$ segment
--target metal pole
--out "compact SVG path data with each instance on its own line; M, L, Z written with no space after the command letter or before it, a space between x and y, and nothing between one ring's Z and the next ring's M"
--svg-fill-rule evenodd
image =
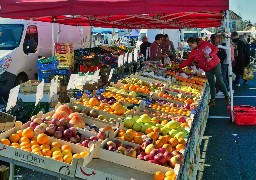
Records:
M231 50L231 44L230 29L229 22L230 14L229 10L226 10L226 30L228 35L227 42L227 57L229 65L228 69L229 79L230 94L231 104L231 116L232 122L234 122L233 105L233 97L232 80L233 80L232 77L232 67Z
M15 165L12 163L10 163L10 173L9 180L14 180L14 171Z
M52 23L52 56L54 56L54 23Z

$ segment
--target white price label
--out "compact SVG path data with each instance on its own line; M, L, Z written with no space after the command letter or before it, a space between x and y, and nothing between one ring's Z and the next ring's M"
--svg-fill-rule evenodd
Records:
M75 89L77 84L78 84L79 78L80 80L79 74L71 74L67 88L67 90L74 89Z
M128 58L128 63L131 63L132 61L132 53L129 53Z
M111 69L110 72L108 79L109 82L112 77L114 70L115 69Z
M53 99L54 99L57 94L58 82L58 77L55 78L51 80L50 93L50 98Z
M6 109L6 112L10 110L10 109L16 105L17 101L18 93L19 93L20 85L17 86L10 90L8 101Z
M138 58L138 50L136 49L134 49L134 61L137 62Z
M127 63L128 61L128 53L125 53L124 56L124 63Z
M123 65L124 59L124 55L120 55L119 57L118 55L118 67L121 67Z
M43 97L44 93L43 95L44 85L44 79L37 87L36 97L36 101L35 106L37 106L37 105Z

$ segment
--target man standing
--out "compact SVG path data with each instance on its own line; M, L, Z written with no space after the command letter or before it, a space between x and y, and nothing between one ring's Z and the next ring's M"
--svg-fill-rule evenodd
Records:
M246 44L240 39L239 40L239 36L237 32L233 32L231 35L232 40L234 47L234 55L235 61L234 72L236 75L235 84L236 86L240 86L240 83L241 75L243 75L243 73L244 67L248 66L250 62L249 52ZM244 84L248 83L246 82L248 81L244 80Z
M163 58L167 58L169 56L166 54L162 54L161 50L161 46L163 35L161 34L157 34L155 37L155 41L151 44L150 49L150 61L158 61L160 62Z
M168 36L166 33L163 37L163 40L161 45L162 51L163 54L167 54L170 59L172 60L174 59L176 55L175 54L175 49L172 41L170 41Z
M142 39L142 43L143 42L140 46L140 53L144 56L144 60L148 60L149 58L149 54L145 54L147 53L147 48L151 46L151 44L152 43L148 42L148 39L145 35ZM148 59L145 58L148 56Z

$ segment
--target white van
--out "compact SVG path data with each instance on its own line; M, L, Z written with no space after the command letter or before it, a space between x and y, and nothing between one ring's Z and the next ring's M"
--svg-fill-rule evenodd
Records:
M37 72L36 67L36 62L39 56L49 57L52 56L52 23L34 21L26 20L14 19L0 18L0 96L3 95L5 96L9 94L9 90L19 83L27 81L29 79L34 79ZM67 43L73 43L75 49L89 46L90 37L91 31L91 27L79 27L64 25L54 24L54 42Z

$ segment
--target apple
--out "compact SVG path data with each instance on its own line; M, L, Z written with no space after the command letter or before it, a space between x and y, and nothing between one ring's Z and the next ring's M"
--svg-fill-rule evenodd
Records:
M143 150L141 146L136 146L134 149L138 155L139 154L142 152L143 152Z
M46 134L50 136L53 136L55 132L55 127L47 127L46 130Z
M162 153L158 153L158 154L154 156L154 159L157 163L158 161L160 165L165 165L167 163L167 159L166 158Z
M73 134L72 131L73 130L68 129L64 130L64 131L63 135L68 138L72 137Z
M123 144L122 142L118 140L114 140L113 142L115 143L117 148L124 145Z
M54 118L51 120L51 124L53 124L57 127L60 126L61 123L58 119Z
M46 129L46 128L40 125L37 125L34 130L34 132L39 133L37 134L45 133Z
M122 152L122 154L125 154L126 148L122 146L120 146L119 145L118 150Z
M75 127L71 127L69 128L72 132L72 136L76 136L77 135L77 131Z
M132 127L132 129L138 132L141 131L141 130L143 123L141 123L135 122Z
M150 159L154 159L154 156L159 153L159 150L157 149L153 149L149 154Z
M102 131L99 131L98 135L97 133L97 138L103 140L106 138L106 133Z
M138 154L137 159L142 160L144 160L144 156L140 155L139 156Z
M132 117L129 116L125 118L124 122L124 126L129 129L132 128L135 121Z
M85 147L89 147L90 140L86 140L82 141L81 145Z
M49 126L45 123L44 123L39 124L45 128L47 128Z
M145 152L146 154L150 154L150 152L154 149L154 145L152 144L150 144L146 147Z
M184 116L179 116L178 121L179 122L183 123L187 121L186 120Z
M58 139L62 138L62 132L60 131L55 131L54 133L54 137L56 137Z
M167 150L164 148L160 148L158 149L160 153L164 154Z
M174 168L178 161L179 160L177 156L173 156L170 160L170 164L172 168Z
M151 159L149 155L145 155L144 158L145 162L146 161L152 160Z
M107 143L107 147L111 146L116 147L116 144L112 141L108 141Z
M126 155L131 157L136 158L136 151L133 149L126 149L125 154Z
M57 127L56 131L58 131L62 132L63 135L64 131L64 128L62 126L58 126L60 127Z
M39 125L43 122L41 118L36 118L32 121L38 124Z
M31 122L30 124L30 128L34 130L35 129L38 124L39 126L39 124L35 122Z
M110 151L116 151L117 149L117 148L113 146L109 146L108 149Z
M164 155L166 158L169 163L170 161L170 160L173 156L171 152L166 151L164 154Z
M90 139L92 141L96 141L94 142L98 141L98 140L97 136L91 136ZM115 147L116 147L116 146L115 145Z

